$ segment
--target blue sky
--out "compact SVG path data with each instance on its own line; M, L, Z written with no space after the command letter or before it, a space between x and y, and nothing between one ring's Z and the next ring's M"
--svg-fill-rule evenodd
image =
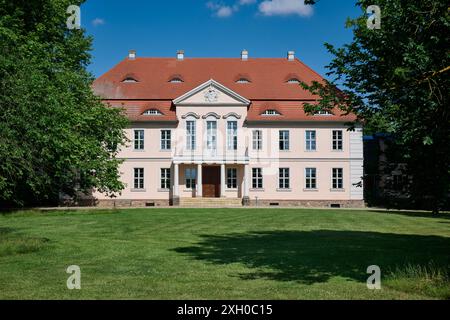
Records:
M118 0L89 0L81 7L82 17L82 26L94 38L93 59L89 69L97 78L124 58L130 49L136 49L138 56L153 57L174 57L178 49L184 49L187 57L239 57L241 49L247 49L251 57L285 57L288 50L295 50L297 57L322 75L326 72L324 66L330 61L331 57L324 48L323 43L328 42L337 45L349 42L352 36L351 31L344 28L346 18L358 16L361 12L355 5L355 0L321 0L313 7L304 7L302 0L134 0L127 1Z

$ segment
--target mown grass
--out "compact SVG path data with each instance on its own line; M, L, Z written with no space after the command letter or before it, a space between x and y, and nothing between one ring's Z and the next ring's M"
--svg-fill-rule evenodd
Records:
M372 211L289 209L155 209L134 209L36 212L26 211L0 215L0 299L449 299L450 235L450 215L435 217L425 213L380 212ZM370 290L366 288L367 265L379 265L382 272L382 290ZM77 264L81 268L82 290L68 290L66 267Z

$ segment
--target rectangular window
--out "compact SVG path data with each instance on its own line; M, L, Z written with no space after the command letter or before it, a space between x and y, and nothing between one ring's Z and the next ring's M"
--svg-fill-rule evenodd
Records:
M186 146L187 150L195 150L196 148L196 122L194 121L187 121L186 124L186 129L187 135L186 137L187 141Z
M230 189L236 189L237 187L237 169L235 168L228 168L227 171L227 188Z
M195 189L196 187L196 182L197 170L194 168L186 168L185 172L185 176L186 188L189 189Z
M134 130L134 150L144 150L144 130Z
M285 130L281 130L280 132L279 130L279 149L282 150L289 150L289 131Z
M315 151L316 149L316 131L314 130L307 130L306 133L306 150L309 151Z
M279 188L282 189L289 189L290 187L290 172L289 168L279 168Z
M237 121L228 121L227 124L227 142L228 150L237 150L237 146L238 142L237 137Z
M253 130L253 135L252 139L253 143L253 150L262 150L262 131L260 130Z
M217 122L215 121L207 121L207 149L210 150L215 151L217 148Z
M144 189L144 168L134 168L134 189Z
M342 189L343 187L343 169L341 168L333 168L332 171L332 188L335 189Z
M342 130L333 130L332 133L332 150L336 150L339 151L343 150L343 134Z
M316 189L317 187L317 175L316 168L306 168L305 171L306 189Z
M161 189L170 189L170 179L171 181L170 172L170 168L162 168L161 170L160 185Z
M171 148L171 130L161 130L161 150L170 150Z
M255 189L262 189L263 187L263 183L262 168L252 168L252 188Z

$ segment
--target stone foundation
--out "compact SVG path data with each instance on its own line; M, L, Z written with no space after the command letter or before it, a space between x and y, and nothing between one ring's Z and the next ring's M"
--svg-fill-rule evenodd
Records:
M255 206L268 207L277 207L275 206L284 207L301 207L306 208L319 207L323 207L334 208L332 207L341 208L364 208L365 204L364 200L264 200L258 199L256 202L253 198L250 202L250 206L255 207Z
M97 200L97 207L106 208L122 208L133 207L137 208L142 207L159 207L163 206L166 207L170 205L170 204L169 200L125 200L113 199L110 199L106 200Z

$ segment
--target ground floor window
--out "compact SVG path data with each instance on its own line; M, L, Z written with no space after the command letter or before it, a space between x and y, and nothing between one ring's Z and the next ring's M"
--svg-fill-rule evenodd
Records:
M317 173L316 168L306 168L305 170L306 188L307 189L316 189L317 187Z
M186 168L185 173L185 178L186 188L189 189L195 189L196 185L196 181L197 171L195 168Z
M289 189L290 187L290 172L289 168L279 168L279 188L282 189Z
M343 187L343 169L341 168L333 168L332 171L332 188L335 189L342 189Z
M170 173L170 168L162 168L161 171L160 185L161 189L170 189L170 178L171 180Z
M134 168L134 189L144 189L144 168Z
M230 189L236 189L237 187L237 169L235 168L228 168L227 171L227 188Z
M262 168L252 168L252 188L255 189L262 189L263 187L263 183Z

